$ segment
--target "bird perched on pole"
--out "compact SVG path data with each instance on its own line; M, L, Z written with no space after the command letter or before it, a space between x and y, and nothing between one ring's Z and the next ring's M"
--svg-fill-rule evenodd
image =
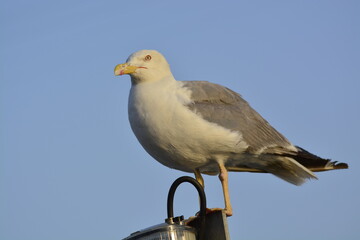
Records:
M131 86L128 105L129 120L133 131L140 143L150 155L165 166L182 171L194 173L197 180L204 186L204 182L201 174L218 175L222 185L225 204L225 211L228 216L232 215L228 185L228 171L240 172L244 171L270 173L286 181L299 186L308 179L316 179L314 172L348 168L348 164L334 162L319 157L291 143L254 110L238 93L220 85L204 81L176 81L164 56L155 50L142 50L132 54L124 64L120 64L115 67L115 75L129 74L131 78Z

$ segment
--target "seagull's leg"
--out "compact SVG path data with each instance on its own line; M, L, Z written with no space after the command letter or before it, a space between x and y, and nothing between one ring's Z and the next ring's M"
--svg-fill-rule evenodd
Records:
M198 182L200 183L203 188L205 188L204 183L204 181L199 169L195 169L194 172L195 177Z
M220 169L219 178L220 179L222 186L223 192L225 204L225 214L228 216L232 216L232 207L230 202L230 198L228 184L228 172L227 170L223 164L219 164L219 171Z
M200 171L198 168L194 170L194 174L196 179L204 189L205 185L204 187L204 181ZM189 222L193 220L196 217L190 217L189 220ZM195 216L199 216L199 212L195 214L197 215ZM200 202L200 196L199 198L199 204Z

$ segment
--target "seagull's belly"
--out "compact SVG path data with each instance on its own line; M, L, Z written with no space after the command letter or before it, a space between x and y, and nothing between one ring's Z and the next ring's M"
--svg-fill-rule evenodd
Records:
M191 172L197 168L204 168L208 169L217 168L216 160L225 159L230 155L244 151L246 147L242 141L242 137L237 133L224 128L220 126L209 122L203 119L184 105L184 97L189 97L186 92L181 93L181 89L176 91L163 88L159 89L155 87L146 86L141 87L133 87L130 93L129 100L129 120L133 131L139 141L146 151L159 162L169 167L184 171ZM147 87L152 89L145 89Z

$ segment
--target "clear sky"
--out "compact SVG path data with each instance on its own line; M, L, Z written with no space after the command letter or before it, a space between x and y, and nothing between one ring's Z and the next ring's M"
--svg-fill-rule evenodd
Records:
M131 53L141 49L156 49L167 57L175 77L180 80L206 80L224 85L241 94L266 119L295 144L323 157L349 163L349 170L318 173L319 180L296 187L268 174L230 173L230 192L235 215L228 219L232 239L260 240L303 239L329 240L342 239L352 240L360 239L360 176L359 172L360 98L360 1L288 1L156 1L101 1L77 0L49 1L2 0L0 5L0 240L71 240L122 239L134 231L160 223L166 218L166 198L169 187L176 178L188 174L166 168L154 160L143 150L130 129L127 114L127 101L130 85L129 76L113 77L113 69L116 64L124 62ZM175 215L193 216L198 210L198 199L195 191L189 184L180 187L175 197ZM217 177L205 176L208 207L223 207L223 201L220 184Z

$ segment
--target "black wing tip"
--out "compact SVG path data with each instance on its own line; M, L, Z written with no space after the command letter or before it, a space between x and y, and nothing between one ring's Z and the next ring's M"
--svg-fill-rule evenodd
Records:
M335 161L336 162L332 162L334 170L335 169L348 169L349 167L347 163L339 163Z
M339 169L348 169L349 167L347 163L344 163L336 161L331 161L331 159L325 159L313 154L302 148L298 146L296 146L298 150L298 155L293 158L298 161L301 164L310 169L314 171L323 171Z

